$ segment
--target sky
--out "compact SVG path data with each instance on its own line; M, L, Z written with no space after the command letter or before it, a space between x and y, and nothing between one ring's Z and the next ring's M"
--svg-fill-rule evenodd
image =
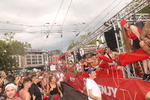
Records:
M89 32L94 30L99 27L106 21L109 19L129 3L132 1L130 0L0 0L0 40L4 40L4 36L3 33L12 32L16 33L15 34L15 38L13 39L23 42L27 42L31 44L32 45L32 49L47 50L49 50L47 51L59 49L63 51L67 51L66 50L69 45L73 40L76 41L80 39L80 35L85 35ZM75 35L79 33L78 37ZM62 33L62 38L61 36Z

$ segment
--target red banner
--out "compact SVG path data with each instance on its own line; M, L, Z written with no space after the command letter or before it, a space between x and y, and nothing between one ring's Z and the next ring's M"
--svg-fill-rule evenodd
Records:
M141 49L139 49L133 52L128 53L120 54L117 59L119 59L119 62L121 66L124 66L135 62L138 61L142 60L147 59L150 57L150 55L149 55Z
M100 89L102 93L102 96L103 100L145 100L145 96L150 90L150 83L146 82L144 82L140 79L135 79L123 78L119 78L119 77L116 73L116 77L114 73L110 73L112 74L111 77L97 76L97 78L95 80L97 84L98 84ZM85 86L86 79L88 76L88 74L86 73L77 75L72 73L64 73L67 80L66 83L75 88L76 90L81 91L82 91ZM86 95L86 92L85 93Z

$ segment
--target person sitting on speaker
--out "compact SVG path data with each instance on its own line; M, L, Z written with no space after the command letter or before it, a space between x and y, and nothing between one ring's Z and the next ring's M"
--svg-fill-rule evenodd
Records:
M132 40L131 41L132 49L134 51L142 47L143 51L144 50L143 48L145 44L143 45L142 46L142 42L144 39L142 36L144 35L145 36L141 30L137 27L134 25L127 24L129 23L125 20L122 20L120 23L122 27L122 31L125 44L125 47L128 53L129 52L131 51L130 47L131 49L128 39ZM144 70L143 80L148 80L146 79L150 80L150 78L146 77L148 76L148 72L150 60L148 59L141 61L143 62L143 66ZM147 41L147 46L150 42L150 41ZM148 36L147 34L146 36Z
M123 20L121 20L120 23L121 27L122 25L122 30L125 46L125 47L128 53L129 52L130 52L132 48L132 51L136 51L137 49L141 48L139 44L140 40L140 34L142 33L140 29L134 25L131 25L127 22L129 21ZM129 40L131 41L128 41Z

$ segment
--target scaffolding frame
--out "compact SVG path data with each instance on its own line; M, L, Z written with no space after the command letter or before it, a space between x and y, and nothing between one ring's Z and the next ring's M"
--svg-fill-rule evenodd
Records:
M138 13L137 15L137 11L138 12L144 8L145 7L149 5L150 5L150 0L134 0L131 2L116 14L105 23L112 23L120 28L119 22L121 19L125 19L129 21L133 21L134 23L135 19L137 21L145 21L149 20L147 18L148 14L142 14L144 13L140 14ZM103 25L101 26L95 30L90 33L92 34L90 34L86 37L81 40L79 44L69 50L70 51L76 51L80 48L83 47L89 43L94 40L96 40L96 39L99 35L104 34L104 32L108 30L112 27L113 27L112 25L105 27L107 26Z

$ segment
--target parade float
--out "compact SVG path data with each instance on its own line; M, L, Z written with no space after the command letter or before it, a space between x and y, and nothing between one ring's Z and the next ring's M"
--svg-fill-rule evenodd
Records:
M80 53L80 49L90 42L95 39L98 41L97 37L110 33L108 31L112 29L113 27L114 35L115 39L116 43L115 46L117 49L119 53L118 58L118 66L122 66L122 69L112 69L114 70L108 69L110 70L97 71L97 78L94 80L97 82L102 93L102 99L105 100L145 100L146 96L148 96L148 95L150 91L150 83L147 81L143 81L142 78L144 73L143 71L142 64L142 60L149 59L150 56L141 49L131 52L125 52L125 50L122 44L121 27L119 27L119 22L121 19L125 19L131 22L135 22L132 20L133 15L136 15L136 13L142 9L150 4L147 0L139 0L137 1L133 1L124 8L110 19L103 25L96 30L92 32L89 36L82 40L81 41L76 47L74 47L67 52L71 52L76 51L78 50ZM83 91L85 87L86 78L88 78L88 74L87 72L81 73L73 73L73 71L65 69L64 73L66 80L65 82L72 87L77 90L86 94L87 94L85 90L84 93ZM107 39L106 39L107 46L111 48L112 50L112 46L114 43L114 41L107 41ZM136 20L140 21L141 19L138 20L138 16L140 19L142 15L138 14L137 15ZM100 48L101 47L97 42L98 46L96 47ZM146 19L144 22L148 21L150 19ZM114 40L114 39L108 39L109 40ZM106 23L108 24L110 25L106 25Z

